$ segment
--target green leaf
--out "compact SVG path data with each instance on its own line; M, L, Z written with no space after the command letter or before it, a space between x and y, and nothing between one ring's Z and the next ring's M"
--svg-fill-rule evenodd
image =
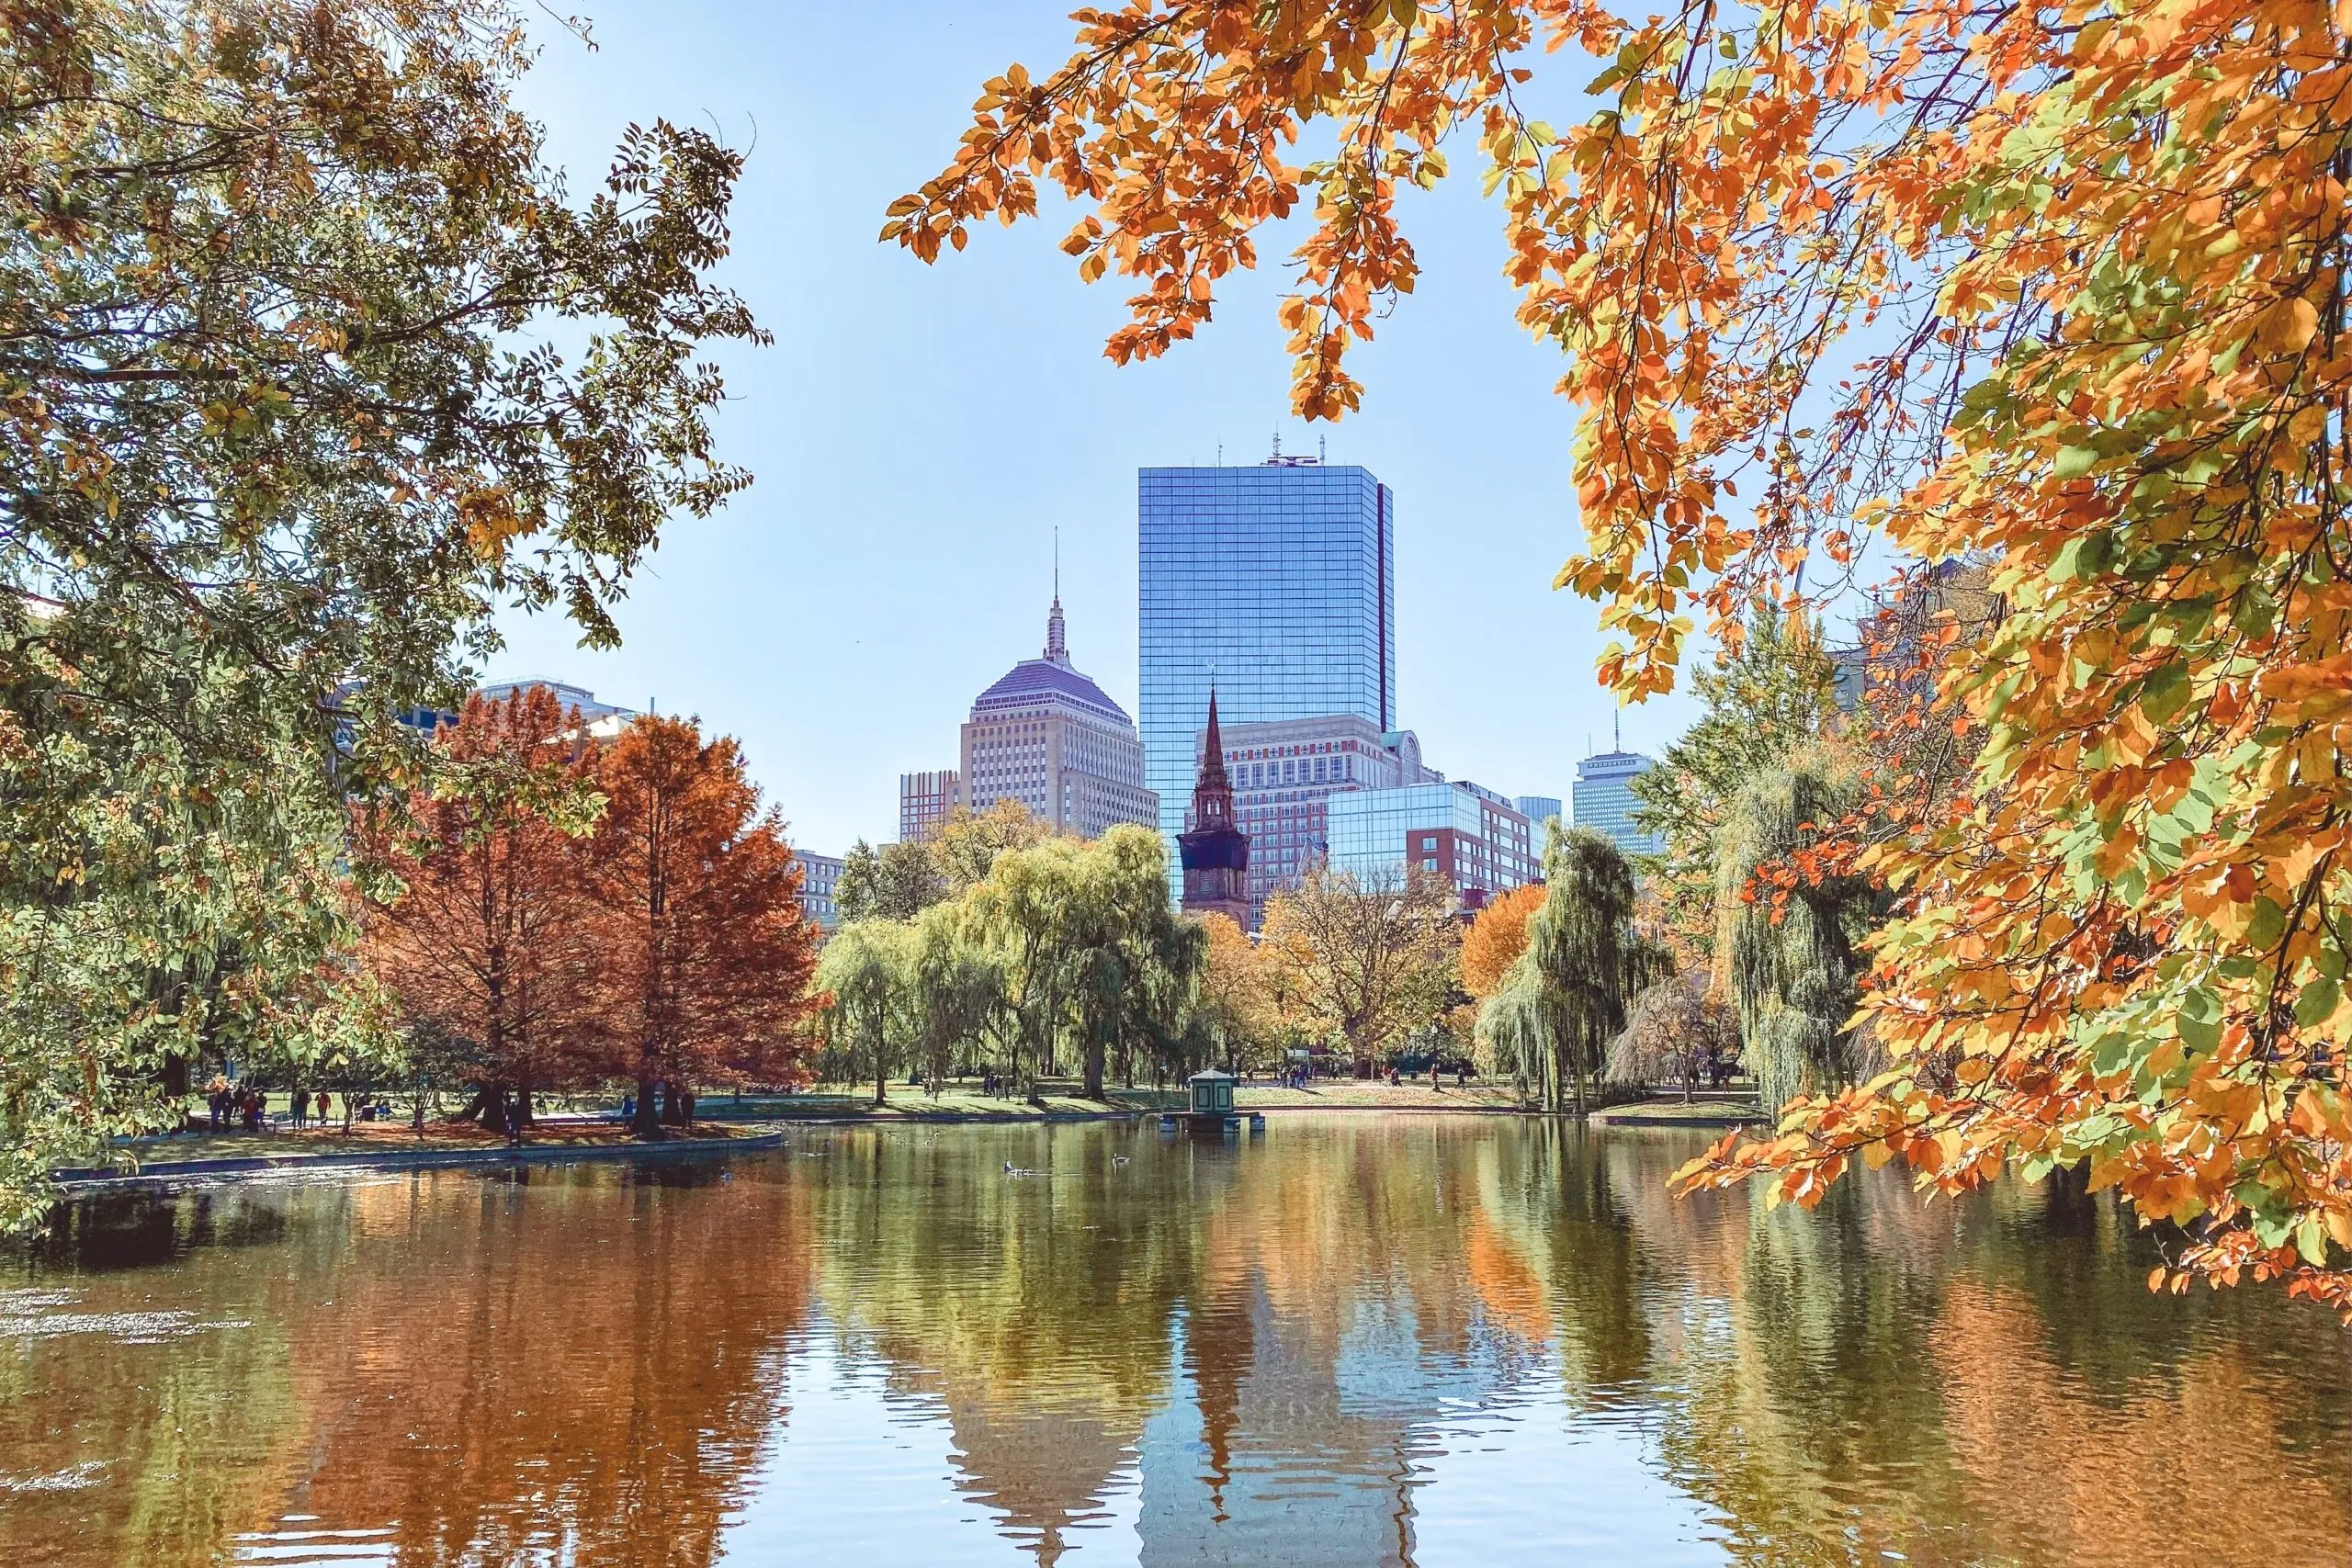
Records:
M2318 1214L2306 1214L2295 1228L2295 1240L2298 1252L2305 1262L2314 1267L2325 1268L2327 1258L2327 1237L2323 1222Z
M2080 476L2089 471L2097 465L2099 456L2095 449L2086 446L2062 446L2053 464L2052 472L2057 479L2065 479Z

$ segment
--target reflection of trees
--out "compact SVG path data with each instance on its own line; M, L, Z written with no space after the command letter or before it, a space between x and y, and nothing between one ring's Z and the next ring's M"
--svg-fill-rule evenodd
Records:
M266 1212L282 1239L274 1251L200 1247L169 1269L75 1279L90 1310L189 1308L222 1328L190 1334L165 1352L100 1333L47 1339L3 1377L29 1365L30 1387L0 1387L0 1470L60 1469L86 1455L42 1450L38 1429L55 1424L54 1389L103 1406L75 1411L69 1427L111 1461L97 1490L30 1495L56 1506L50 1530L13 1495L0 1511L0 1562L209 1564L230 1559L233 1536L271 1530L285 1514L317 1515L303 1529L386 1529L403 1566L553 1561L706 1565L781 1400L779 1339L804 1319L806 1301L804 1195L747 1162L729 1173L726 1202L663 1184L722 1179L717 1170L652 1168L636 1178L613 1166L530 1172L528 1188L458 1176L253 1193L225 1206ZM220 1200L182 1198L166 1204L176 1230Z
M1034 1129L967 1129L942 1139L853 1133L828 1141L819 1214L826 1303L846 1331L892 1362L896 1385L937 1400L950 1424L969 1495L1003 1514L1011 1532L1034 1542L1041 1562L1057 1558L1070 1526L1094 1511L1168 1387L1170 1329L1193 1267L1193 1235L1185 1214L1162 1213L1149 1190L1115 1166L1112 1139L1086 1134L1043 1137ZM1006 1177L1005 1160L1041 1175Z
M2351 1395L2329 1322L2267 1297L2178 1301L2144 1289L2150 1257L2108 1208L2068 1190L2007 1185L1962 1203L1921 1201L1894 1175L1847 1184L1815 1213L1769 1213L1736 1193L1683 1202L1662 1197L1661 1177L1690 1151L1664 1138L1609 1138L1601 1146L1611 1189L1643 1242L1649 1317L1678 1337L1646 1373L1669 1415L1659 1439L1669 1475L1717 1508L1736 1562L1874 1564L1890 1550L1929 1568L1997 1561L2075 1564L2337 1561L2346 1533L2346 1483L2315 1484L2329 1467L2289 1462L2297 1443ZM2306 1346L2324 1367L2312 1381L2256 1374L2233 1355L2199 1344ZM2167 1497L2239 1532L2235 1554L2171 1524ZM2249 1530L2242 1508L2264 1478L2301 1474L2278 1508ZM2336 1557L2299 1555L2295 1548L2330 1529ZM2219 1476L2232 1476L2239 1512L2225 1507ZM2177 1472L2202 1468L2207 1481L2188 1483ZM2293 1527L2272 1526L2288 1510L2301 1510Z
M33 1270L5 1284L26 1290L25 1314L73 1314L85 1326L19 1342L0 1357L0 1472L18 1481L81 1475L87 1486L0 1493L0 1562L30 1568L67 1563L209 1564L225 1559L231 1532L276 1515L277 1461L298 1435L283 1333L265 1310L245 1243L282 1242L286 1229L278 1204L232 1194L195 1194L167 1202L110 1195L66 1207L30 1247ZM156 1268L195 1247L172 1269Z
M2340 1449L2325 1457L2338 1483L2316 1480L2311 1463L2290 1463L2294 1438L2278 1422L2281 1410L2303 1403L2304 1368L2258 1360L2244 1348L2257 1337L2192 1348L2173 1368L2137 1379L2138 1387L2109 1396L2048 1349L2047 1320L2023 1294L1961 1283L1950 1292L1939 1325L1939 1381L1971 1516L1996 1553L2025 1560L2113 1568L2174 1563L2223 1567L2342 1562L2352 1550L2352 1517L2340 1479L2346 1457Z
M1922 1203L1894 1180L1852 1183L1816 1213L1767 1213L1738 1193L1669 1200L1663 1182L1690 1144L1533 1122L1424 1119L1288 1121L1242 1148L1170 1145L1115 1127L815 1134L823 1156L629 1173L608 1166L533 1174L526 1188L458 1175L78 1208L45 1254L83 1312L158 1313L165 1347L97 1332L30 1340L0 1361L0 1472L24 1477L107 1460L96 1490L0 1494L0 1563L192 1565L226 1560L236 1534L310 1513L322 1529L388 1529L404 1563L706 1563L781 1404L782 1345L806 1319L811 1270L848 1358L878 1357L894 1397L939 1410L952 1428L963 1490L1047 1562L1139 1465L1143 1562L1410 1562L1416 1549L1412 1471L1446 1398L1491 1403L1556 1363L1576 1420L1634 1414L1665 1473L1709 1506L1733 1562L1749 1565L2026 1562L2055 1568L2341 1560L2352 1495L2340 1451L2352 1382L2333 1322L2252 1292L2176 1300L2145 1292L2146 1243L2080 1192L2005 1186L1963 1203ZM1567 1494L1577 1477L1532 1475L1531 1508Z
M448 1182L355 1189L355 1227L363 1236L396 1235L389 1247L363 1243L337 1291L335 1322L394 1325L341 1344L298 1319L291 1339L302 1398L319 1411L297 1508L329 1518L390 1526L402 1564L555 1560L655 1565L710 1563L723 1516L737 1500L782 1398L780 1339L804 1321L807 1301L804 1194L769 1168L750 1161L729 1168L651 1167L626 1187L610 1166L532 1174L528 1190ZM725 1201L674 1186L729 1183Z

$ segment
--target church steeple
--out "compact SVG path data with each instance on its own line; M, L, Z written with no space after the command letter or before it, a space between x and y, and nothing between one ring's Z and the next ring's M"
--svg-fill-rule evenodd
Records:
M1238 828L1231 787L1224 760L1216 692L1212 682L1189 831L1179 835L1179 852L1183 877L1182 908L1188 913L1223 913L1247 930L1251 924L1251 908L1248 891L1249 838Z
M1210 690L1204 745L1204 752L1193 797L1193 824L1196 829L1231 826L1234 815L1231 791L1223 755L1215 687Z

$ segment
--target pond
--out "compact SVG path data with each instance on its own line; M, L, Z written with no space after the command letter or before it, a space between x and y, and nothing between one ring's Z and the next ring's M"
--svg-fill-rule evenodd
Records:
M2171 1299L2144 1289L2154 1247L2109 1205L2060 1187L2009 1186L1965 1203L1926 1203L1883 1177L1842 1190L1819 1213L1768 1213L1742 1193L1676 1201L1662 1188L1696 1137L1487 1116L1274 1117L1262 1139L1196 1145L1129 1124L793 1129L783 1150L718 1165L651 1162L309 1179L79 1201L32 1245L0 1255L0 1563L30 1565L932 1563L1353 1564L2344 1564L2352 1554L2352 1339L2326 1315L2253 1290Z

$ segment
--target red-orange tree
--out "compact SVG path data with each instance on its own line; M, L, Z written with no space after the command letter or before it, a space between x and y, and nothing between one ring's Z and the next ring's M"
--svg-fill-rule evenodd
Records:
M802 876L773 807L763 815L733 739L705 740L691 720L654 716L638 720L594 757L594 779L608 804L584 854L586 885L598 908L595 998L599 1058L608 1074L635 1080L637 1131L651 1134L662 1122L689 1121L693 1089L709 1083L784 1080L798 1076L802 1046L796 1026L809 1013L817 935L797 901Z
M576 1080L583 1067L576 1051L594 946L587 928L594 912L582 895L573 836L586 830L595 799L586 789L587 750L576 710L567 715L547 687L533 686L498 701L471 697L457 724L438 731L439 761L429 792L412 802L413 824L395 824L388 813L361 811L356 836L399 879L397 894L370 907L367 959L412 1024L437 1030L456 1040L480 1090L475 1108L487 1124L498 1125L511 1104L528 1121L532 1090Z
M2310 0L2069 0L2039 8L1947 0L1898 8L1789 0L1735 9L1694 0L1634 23L1585 0L1141 0L1079 14L1080 51L1055 73L991 80L953 165L894 208L884 234L931 258L979 218L1034 212L1041 178L1091 204L1066 242L1088 278L1115 268L1141 282L1113 357L1155 355L1206 320L1216 280L1253 259L1252 231L1314 193L1289 322L1299 412L1330 418L1358 401L1341 356L1416 276L1395 217L1397 189L1440 176L1449 135L1476 137L1500 197L1523 323L1566 350L1583 547L1558 581L1603 602L1603 679L1632 696L1664 690L1702 605L1727 637L1744 608L1852 562L1871 530L1927 561L1986 560L2006 616L1935 670L1953 726L1985 739L1968 787L1882 836L1869 864L1905 901L1879 942L1868 1009L1894 1066L1863 1089L1790 1107L1775 1138L1719 1148L1694 1180L1769 1172L1773 1195L1813 1202L1852 1158L1905 1157L1936 1189L2065 1162L2192 1234L2165 1281L2272 1277L2352 1309L2352 1111L2346 1099L2352 694L2347 175L2352 175L2352 45L2341 13ZM1555 128L1524 112L1530 48L1574 42L1602 61L1579 119ZM1327 122L1329 154L1300 169L1283 156L1308 121Z

